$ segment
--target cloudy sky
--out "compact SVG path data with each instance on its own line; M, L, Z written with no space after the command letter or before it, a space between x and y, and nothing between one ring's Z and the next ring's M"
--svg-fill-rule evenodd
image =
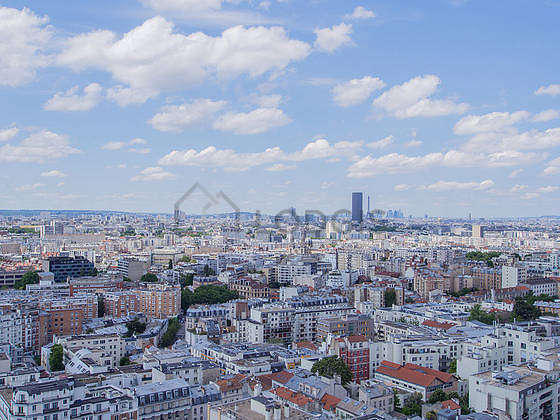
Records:
M197 180L212 194L222 191L244 211L275 212L291 206L328 212L350 206L350 192L361 191L372 196L372 208L402 208L407 215L476 216L528 216L560 213L560 146L560 0L471 0L385 1L363 0L99 0L86 2L51 0L47 1L2 1L0 16L0 209L101 209L172 212L173 202ZM194 203L186 203L183 210L200 212Z

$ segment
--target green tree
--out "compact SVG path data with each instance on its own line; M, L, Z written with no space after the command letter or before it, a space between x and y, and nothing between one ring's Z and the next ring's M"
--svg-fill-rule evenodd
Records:
M437 402L446 401L447 397L446 393L441 389L436 389L431 395L428 400L429 404L433 404Z
M408 297L405 299L405 303L410 304L414 302L414 300L412 298Z
M194 274L192 273L188 273L186 274L181 274L180 279L180 283L181 287L192 286L193 282Z
M126 277L123 277L123 281L126 282L132 282L132 280L128 277L124 276Z
M398 392L396 388L393 388L394 402L394 409L395 411L400 412L402 409L400 399Z
M421 416L422 408L422 395L419 393L414 393L406 400L404 404L401 412L407 416L411 416L415 415L417 416Z
M177 333L180 327L180 324L177 318L171 318L168 323L167 330L163 335L158 345L161 348L170 347L175 341Z
M168 263L168 269L173 269L173 263L171 259L170 259Z
M459 399L459 403L461 407L461 413L462 415L466 415L470 414L471 411L469 401L469 393L466 393L466 394L460 397Z
M497 319L495 315L487 312L482 309L480 304L477 304L472 307L470 311L470 315L468 319L469 320L474 320L490 325Z
M63 349L62 345L58 344L54 344L51 349L51 352L49 358L50 371L60 371L64 370L63 355Z
M145 331L146 327L146 324L139 321L137 317L135 319L126 323L126 326L128 330L126 334L126 337L130 337L136 334L141 334Z
M385 293L384 300L384 306L387 307L392 307L396 302L396 293L394 289L387 289Z
M213 269L208 266L210 265L206 264L203 269L203 275L206 277L215 275L215 273Z
M426 420L437 420L437 416L436 412L432 410L426 413Z
M189 308L193 301L193 292L185 286L181 291L181 307L184 311L185 310Z
M227 286L209 285L204 285L195 289L192 299L192 304L209 304L224 303L234 299L238 299L239 297L238 293L234 291L228 289Z
M494 267L494 265L492 259L500 256L502 254L498 252L491 252L471 251L473 252L468 252L466 255L466 259L470 260L487 262L486 263L488 267Z
M312 373L316 373L324 377L333 377L335 374L340 376L341 378L342 385L345 385L352 381L352 373L347 365L341 358L337 357L326 357L314 363L314 364L311 370Z
M145 273L141 278L141 282L152 283L156 283L159 281L157 276L155 274L151 273Z
M119 365L122 366L126 366L131 364L129 357L124 356L120 358Z
M455 374L457 371L457 359L453 359L450 363L448 371L448 373Z
M24 290L26 289L26 285L31 284L38 284L40 280L40 276L39 275L36 271L28 271L23 275L21 279L16 280L15 285L14 283L14 288L18 290Z
M99 295L97 299L98 299L98 311L97 316L101 318L102 317L105 315L105 306L104 297L101 295Z
M512 320L522 321L526 321L533 320L541 316L540 310L532 304L528 302L528 298L516 298L513 310L511 316Z

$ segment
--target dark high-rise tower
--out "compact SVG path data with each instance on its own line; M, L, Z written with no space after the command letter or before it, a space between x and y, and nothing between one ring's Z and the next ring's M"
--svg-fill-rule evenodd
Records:
M363 218L363 193L361 192L356 192L352 193L352 222L354 222L361 223Z

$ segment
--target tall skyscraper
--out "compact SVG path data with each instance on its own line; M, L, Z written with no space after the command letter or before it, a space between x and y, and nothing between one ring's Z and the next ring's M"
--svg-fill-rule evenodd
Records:
M356 192L352 193L352 222L354 222L361 223L363 218L363 193L361 192Z
M472 226L472 237L475 238L483 238L484 236L484 227L480 225L474 224Z

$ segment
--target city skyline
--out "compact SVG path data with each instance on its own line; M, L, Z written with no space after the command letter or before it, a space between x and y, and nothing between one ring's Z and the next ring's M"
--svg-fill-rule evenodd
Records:
M174 203L198 180L214 194L222 191L244 211L274 214L284 208L319 209L327 213L350 207L350 192L360 191L371 198L371 209L404 209L405 215L455 217L534 217L559 214L560 79L557 70L560 58L554 53L560 40L557 24L558 3L542 1L482 4L472 1L440 0L422 4L406 0L398 5L377 1L313 1L304 7L294 0L205 2L152 0L102 1L86 6L56 0L22 7L22 2L6 1L0 9L0 91L2 95L0 125L0 209L85 209L172 213Z

